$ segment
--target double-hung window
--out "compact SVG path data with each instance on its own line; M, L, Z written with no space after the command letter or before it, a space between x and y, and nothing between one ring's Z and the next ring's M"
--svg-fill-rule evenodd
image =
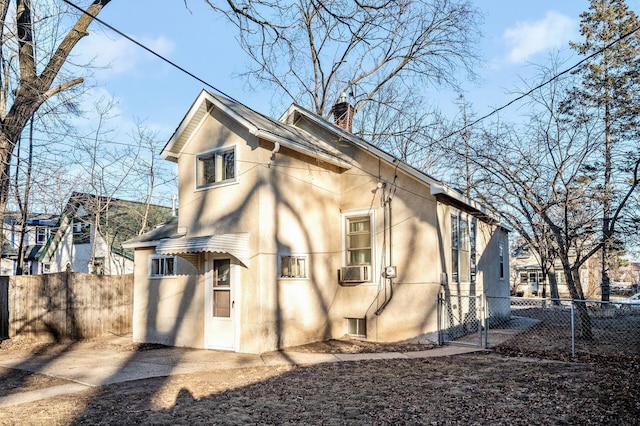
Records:
M36 244L41 245L46 243L47 239L47 228L45 227L37 227L36 230Z
M505 277L505 260L504 243L500 241L499 246L499 277L502 281Z
M346 247L346 262L347 266L356 265L371 265L372 261L372 223L370 214L362 216L356 216L346 217L346 221L345 225L346 229L346 239L345 243Z
M220 183L234 180L236 176L235 163L235 148L226 148L218 150L204 153L197 156L196 168L197 178L197 188L204 188L215 185Z
M167 256L155 255L150 257L149 272L149 276L152 278L158 278L172 276L176 276L176 260L175 256Z
M451 236L451 276L452 282L469 282L475 279L476 258L475 253L475 242L476 224L472 221L470 224L467 218L459 214L453 214L450 216Z

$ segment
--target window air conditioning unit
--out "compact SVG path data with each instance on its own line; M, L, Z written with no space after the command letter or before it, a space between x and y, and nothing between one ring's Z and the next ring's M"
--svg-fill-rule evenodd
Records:
M360 283L370 281L369 266L347 266L341 268L340 273L340 283Z

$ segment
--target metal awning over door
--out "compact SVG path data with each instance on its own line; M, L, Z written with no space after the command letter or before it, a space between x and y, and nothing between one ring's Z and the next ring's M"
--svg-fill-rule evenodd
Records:
M249 233L236 233L234 234L226 234L192 237L183 237L161 240L156 247L156 253L164 255L176 255L181 256L187 254L212 253L222 253L229 254L239 260L244 266L248 267L249 261ZM190 256L183 256L188 259Z

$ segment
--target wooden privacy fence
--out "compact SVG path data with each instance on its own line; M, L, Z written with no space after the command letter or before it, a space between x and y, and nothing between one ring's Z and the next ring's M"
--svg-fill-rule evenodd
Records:
M40 339L79 339L96 337L110 333L121 334L131 333L132 327L133 291L133 275L100 275L64 272L44 275L0 277L0 338L13 338L19 336Z

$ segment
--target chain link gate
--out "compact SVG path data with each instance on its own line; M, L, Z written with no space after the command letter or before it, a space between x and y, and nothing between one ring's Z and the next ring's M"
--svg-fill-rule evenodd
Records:
M483 337L484 299L481 295L445 294L440 293L438 297L438 330L439 344L452 343L474 346L484 347Z

